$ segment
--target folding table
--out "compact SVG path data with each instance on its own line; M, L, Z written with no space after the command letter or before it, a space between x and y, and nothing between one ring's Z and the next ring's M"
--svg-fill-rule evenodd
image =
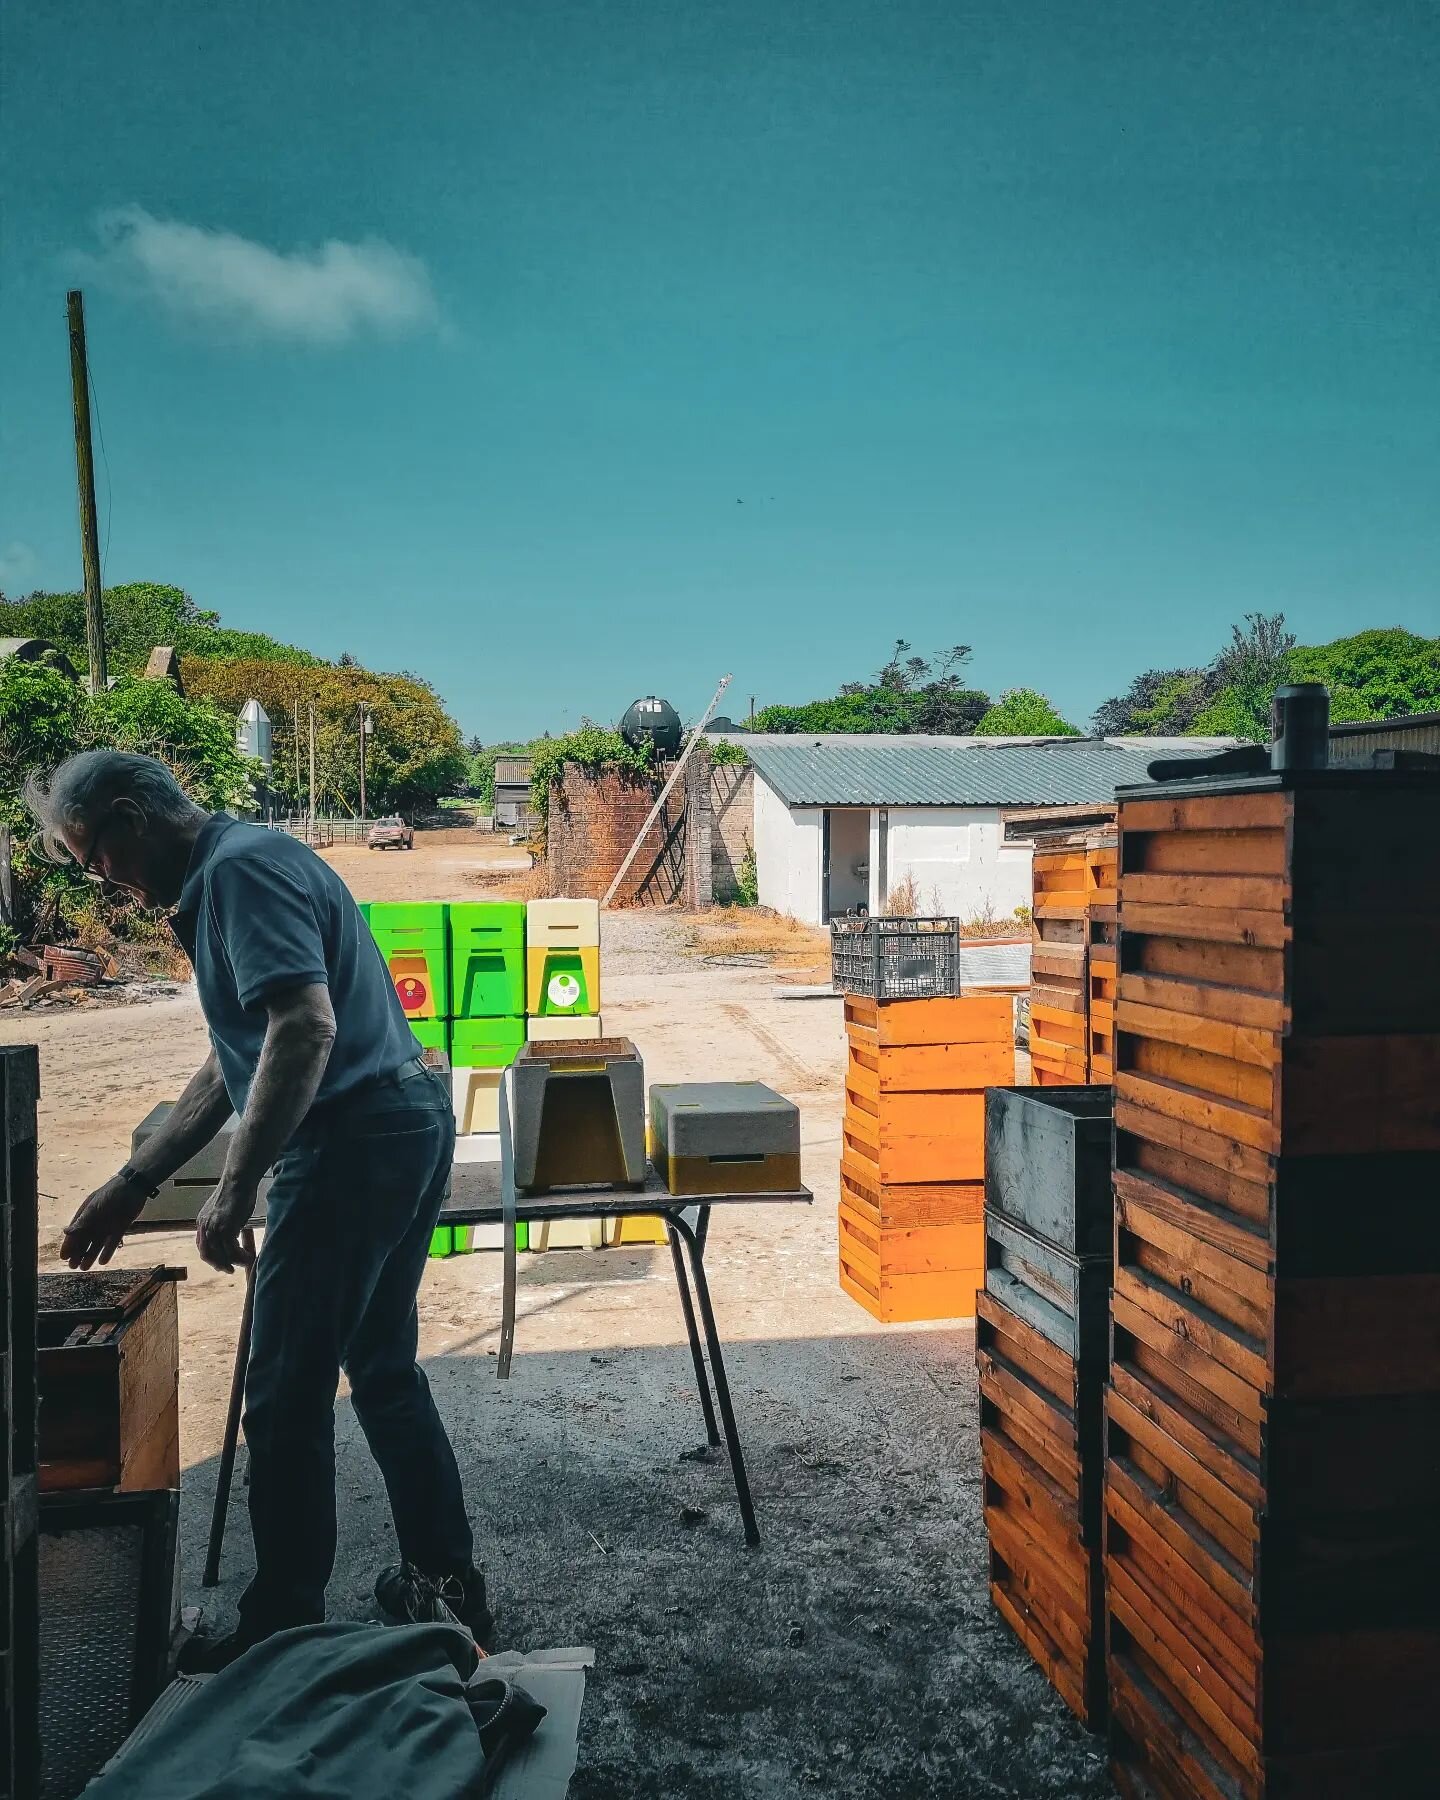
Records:
M532 1195L515 1192L511 1143L512 1095L509 1069L502 1078L500 1109L500 1158L498 1162L456 1162L438 1226L501 1225L504 1263L501 1338L496 1376L509 1377L515 1335L517 1274L515 1225L562 1219L659 1215L664 1220L709 1446L726 1444L747 1544L755 1547L760 1539L704 1263L712 1208L742 1205L810 1204L814 1197L808 1188L766 1193L734 1192L693 1197L672 1195L649 1164L640 1187L589 1187ZM217 1586L240 1424L253 1309L255 1229L263 1227L263 1201L242 1240L251 1253L202 1585ZM157 1218L148 1207L131 1232L173 1231L193 1223L193 1219Z

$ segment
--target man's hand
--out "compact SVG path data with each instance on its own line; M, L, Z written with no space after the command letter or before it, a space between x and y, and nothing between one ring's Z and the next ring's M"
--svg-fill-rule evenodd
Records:
M255 1210L257 1195L256 1185L246 1187L226 1177L207 1200L197 1217L196 1244L202 1260L215 1269L230 1273L252 1261L252 1253L240 1240Z
M146 1193L126 1178L118 1175L111 1178L86 1199L68 1225L62 1239L60 1256L71 1269L89 1269L97 1262L107 1264L123 1240L123 1234L144 1209Z

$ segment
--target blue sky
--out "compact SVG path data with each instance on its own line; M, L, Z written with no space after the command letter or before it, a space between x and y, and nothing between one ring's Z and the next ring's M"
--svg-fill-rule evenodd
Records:
M109 479L99 478L107 581L172 580L233 623L434 680L467 730L489 738L615 717L635 694L658 690L693 717L725 669L735 673L733 706L815 697L878 667L898 634L922 649L969 641L979 686L1039 685L1079 721L1140 668L1206 660L1243 611L1283 608L1306 642L1387 623L1440 631L1440 23L1432 6L1376 0L922 4L920 0L484 0L291 0L196 8L190 0L10 0L5 10L3 286L0 290L0 584L9 592L79 586L63 290L83 284Z

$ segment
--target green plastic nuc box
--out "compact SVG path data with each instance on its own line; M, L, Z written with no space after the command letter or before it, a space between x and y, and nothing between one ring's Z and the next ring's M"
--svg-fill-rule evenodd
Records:
M436 1054L444 1058L444 1066L448 1068L451 1060L450 1021L442 1019L414 1019L409 1021L411 1031L425 1052L434 1053L426 1058L434 1064Z
M455 1019L451 1027L451 1068L504 1068L512 1063L526 1042L526 1022L524 1018Z
M518 902L453 903L449 908L452 1013L456 1019L471 1020L520 1016L525 1012L525 905Z
M384 957L405 1015L412 1021L451 1017L447 919L447 906L443 903L398 903L372 902L369 915L370 929Z

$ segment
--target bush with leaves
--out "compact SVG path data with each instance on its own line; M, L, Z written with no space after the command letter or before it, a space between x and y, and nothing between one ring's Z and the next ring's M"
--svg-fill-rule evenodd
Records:
M970 646L956 645L932 659L912 655L910 644L902 638L871 683L846 683L837 696L800 705L772 705L760 710L753 719L754 731L782 733L879 733L956 735L974 732L991 703L987 694L964 686L960 672L971 656Z
M171 585L142 582L109 587L102 594L109 674L142 672L155 645L170 645L182 654L268 660L313 665L321 660L305 650L279 642L263 633L232 630L221 626L219 613L202 609L181 589ZM89 669L83 593L36 593L14 601L0 596L0 636L38 637L55 643L82 673Z
M1231 640L1206 673L1213 695L1187 728L1190 735L1210 736L1228 735L1256 742L1267 742L1271 734L1271 708L1276 689L1290 679L1290 658L1297 640L1285 627L1283 612L1274 615L1246 614L1244 626L1232 626Z
M233 720L248 699L259 699L272 721L272 787L280 806L298 809L308 786L308 708L313 705L316 715L317 810L355 813L359 799L359 733L362 704L372 719L366 754L367 809L372 816L393 810L407 814L465 785L470 769L459 729L429 684L410 674L380 675L358 668L325 664L293 665L267 660L219 660L187 656L181 660L186 693L214 700Z
M575 766L593 774L616 771L641 779L654 776L654 758L648 740L638 748L631 746L619 733L586 720L576 732L557 737L540 738L528 749L532 758L531 805L544 826L548 822L551 790L562 780L566 766Z
M1369 630L1317 646L1299 646L1280 615L1248 614L1243 624L1232 627L1230 644L1204 669L1148 671L1096 712L1093 728L1098 735L1218 735L1266 742L1271 731L1271 707L1275 690L1287 682L1321 682L1330 689L1332 721L1380 719L1440 710L1440 637L1426 638L1399 627Z
M505 756L525 756L530 754L531 746L527 743L510 742L487 746L482 744L478 738L472 738L466 747L468 761L467 788L483 811L493 811L495 800L495 772L498 759Z
M1093 717L1092 730L1097 737L1183 735L1214 696L1206 669L1149 670L1136 677L1127 691L1104 702Z
M1294 648L1288 657L1289 679L1296 681L1320 681L1331 689L1331 717L1337 721L1391 718L1408 714L1440 711L1440 637L1427 638L1398 627L1369 630L1319 646Z
M718 739L710 739L708 745L709 760L713 766L739 766L748 764L749 756L742 744L732 739Z
M1080 731L1061 717L1045 695L1033 689L1017 688L1006 691L986 712L975 727L976 734L982 736L1081 736Z
M755 850L748 836L744 839L745 847L736 872L736 884L734 903L741 906L752 907L758 904L758 864Z
M46 774L66 757L81 750L110 747L154 756L167 763L196 802L213 810L251 803L251 775L257 771L235 749L233 722L210 703L181 697L167 681L146 682L123 676L112 689L93 699L58 669L11 658L0 660L0 822L12 831L12 882L18 928L47 935L81 926L121 928L132 911L103 899L98 889L70 869L55 867L34 854L29 844L36 825L21 798L22 785L30 773Z

